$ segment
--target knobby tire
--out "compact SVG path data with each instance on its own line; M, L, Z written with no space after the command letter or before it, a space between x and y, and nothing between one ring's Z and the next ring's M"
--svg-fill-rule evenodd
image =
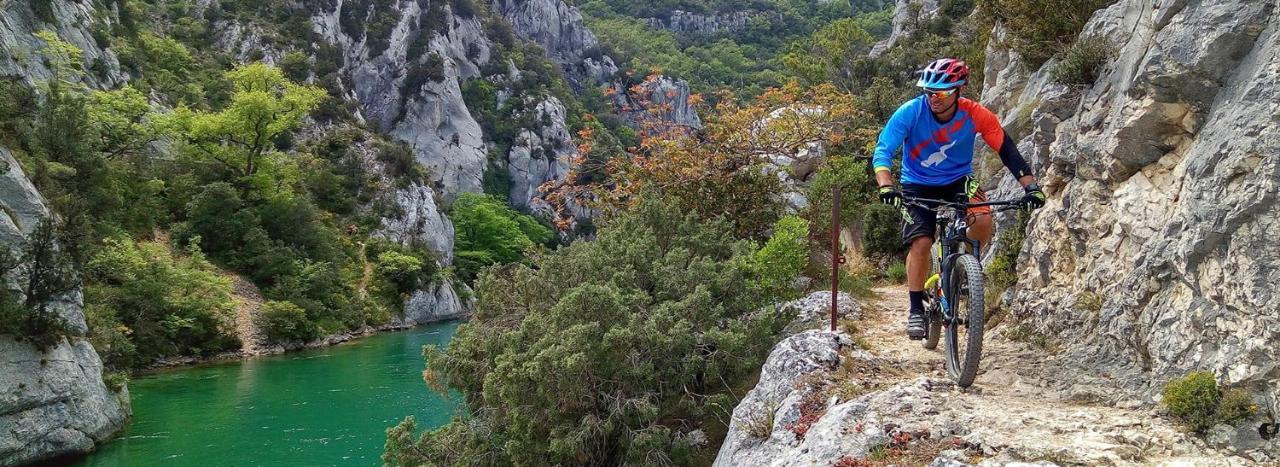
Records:
M979 261L972 254L964 254L957 257L949 273L947 298L956 318L964 317L966 323L962 324L958 320L946 324L946 365L949 373L959 387L970 387L976 376L981 356L985 318L983 273ZM965 342L959 342L959 331L962 326L966 331ZM961 346L965 346L963 356L960 352Z

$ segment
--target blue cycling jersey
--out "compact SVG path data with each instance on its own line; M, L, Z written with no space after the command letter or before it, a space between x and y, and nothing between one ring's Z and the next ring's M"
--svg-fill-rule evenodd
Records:
M965 98L959 98L954 116L948 122L937 122L923 95L905 103L896 110L879 135L873 158L875 171L890 170L894 153L903 148L901 183L937 186L945 185L972 173L972 162L976 135L981 134L985 142L999 153L1016 177L1031 173L1024 162L1017 168L1005 156L1011 152L1021 161L1014 144L1008 140L996 116L981 104Z

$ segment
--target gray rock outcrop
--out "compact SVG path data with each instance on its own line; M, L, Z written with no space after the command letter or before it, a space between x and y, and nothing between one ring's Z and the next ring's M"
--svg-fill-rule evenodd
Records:
M11 336L0 336L0 465L12 465L89 452L119 431L131 414L127 388L118 393L108 389L103 381L101 360L92 347L83 337L87 332L80 291L76 290L47 305L67 323L70 336L60 339L50 348L41 350L26 342L15 341ZM19 249L40 222L50 215L45 203L8 150L0 146L0 205L5 215L0 216L0 245L10 249ZM16 287L17 276L5 280L11 292L22 296L22 287ZM21 265L14 274L23 275Z
M650 77L632 89L622 89L622 82L616 82L611 85L615 91L612 96L615 105L626 120L633 125L638 126L645 120L662 127L701 128L702 124L694 106L690 102L691 91L686 81L662 75L656 75Z
M901 39L912 34L920 24L933 18L937 15L941 7L941 2L937 0L897 0L892 21L892 31L890 36L874 45L869 55L873 57L878 57L893 47Z
M1261 409L1257 418L1241 423L1237 449L1267 449L1273 457L1280 456L1280 445L1260 438L1259 426L1280 415L1280 365L1274 343L1280 340L1280 247L1272 238L1280 229L1280 131L1275 130L1280 116L1280 11L1275 2L1229 1L1201 2L1122 0L1094 14L1080 37L1105 37L1115 49L1094 83L1071 87L1051 82L1055 59L1036 70L1027 70L1017 55L994 44L987 49L985 102L1018 128L1019 148L1034 165L1050 195L1049 205L1032 216L1019 261L1019 283L1005 295L1004 304L1071 343L1062 361L1072 370L1061 385L1083 391L1090 386L1120 388L1100 395L1107 402L1135 399L1154 406L1165 382L1195 370L1211 370L1221 383L1247 389ZM999 184L1006 191L1015 187L1007 174Z
M685 34L712 34L738 31L746 28L753 17L765 13L757 11L739 11L710 14L705 14L680 10L673 10L667 18L646 18L646 22L650 27ZM776 12L771 14L777 16Z
M34 34L43 30L53 32L62 40L80 49L83 61L79 64L83 70L101 70L84 73L77 77L65 76L61 78L77 80L98 88L114 87L126 82L129 78L120 69L120 65L115 53L101 48L93 38L89 28L101 21L109 21L108 17L99 18L95 13L93 2L76 2L60 0L44 1L49 17L43 18L34 9L34 2L20 1L0 3L0 76L21 77L30 84L46 83L55 73L39 55L45 44Z
M471 115L462 98L459 80L479 76L479 66L489 59L489 45L477 18L462 19L445 7L447 29L443 31L420 31L416 25L423 23L419 18L434 12L421 10L418 2L397 2L391 7L398 8L400 20L390 34L385 50L375 52L369 48L367 37L349 37L340 26L340 4L311 16L314 30L323 38L337 44L344 52L343 70L349 75L351 89L360 105L361 116L411 146L420 163L427 167L433 184L445 198L451 199L461 192L480 192L486 158L480 126ZM430 35L425 54L436 54L443 62L440 80L428 79L417 89L402 89L409 82L407 74L415 71L414 65L428 57L408 57L410 44L419 34Z
M534 108L536 127L521 130L512 145L507 157L507 168L511 183L509 202L514 208L526 209L542 195L538 188L545 182L563 180L568 173L573 159L577 154L577 148L565 123L566 109L556 97L548 97L537 104Z
M131 414L127 389L116 392L107 389L102 378L102 363L89 342L77 337L62 340L44 352L25 342L19 342L8 336L0 336L0 465L16 465L64 456L86 453L121 430Z
M397 324L411 326L465 317L474 306L474 299L462 300L455 290L455 286L448 280L440 280L421 290L415 291L405 304L403 317L393 320ZM458 284L465 289L466 285ZM467 289L469 297L471 292Z

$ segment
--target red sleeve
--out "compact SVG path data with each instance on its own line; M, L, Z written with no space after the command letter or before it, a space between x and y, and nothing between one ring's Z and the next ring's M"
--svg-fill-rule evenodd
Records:
M999 152L1005 139L1004 131L996 115L988 109L977 102L967 99L962 98L959 104L960 108L968 112L975 124L976 131L981 134L984 140L994 151Z

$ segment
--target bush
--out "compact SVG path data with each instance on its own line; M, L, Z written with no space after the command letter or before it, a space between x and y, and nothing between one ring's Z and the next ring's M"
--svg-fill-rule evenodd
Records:
M423 268L423 260L414 256L393 251L386 251L379 254L376 262L377 271L389 279L396 287L399 293L409 293L417 288Z
M760 279L749 266L755 254L751 242L733 239L728 221L704 221L661 200L651 200L603 225L596 241L580 242L531 260L533 264L488 270L478 281L476 314L461 327L446 351L427 349L428 379L438 391L448 385L460 391L472 417L452 423L413 442L410 430L399 427L388 440L384 461L455 465L478 463L504 465L597 465L644 464L643 459L669 459L677 466L693 462L684 434L701 428L705 421L722 415L726 404L705 404L708 396L728 393L759 368L785 318L759 310L773 299L751 284Z
M317 326L307 319L306 313L301 307L289 302L271 300L264 303L254 321L256 326L265 334L269 342L274 343L297 341L308 341L317 337L318 331Z
M895 207L881 204L868 205L863 218L863 252L870 254L894 254L902 251L906 248L901 235L901 229L903 222L903 217L899 209Z
M1203 432L1219 423L1228 423L1252 415L1258 409L1243 390L1235 389L1221 392L1212 373L1203 371L1191 373L1184 377L1170 381L1163 390L1163 401L1172 416L1181 422L1192 431Z
M308 78L310 71L310 66L308 57L304 54L296 50L285 55L282 59L280 68L289 79L296 82L303 82Z
M980 5L984 8L986 15L1000 19L1008 29L1008 45L1028 61L1032 69L1037 68L1050 58L1066 50L1074 41L1094 12L1110 3L1112 0L981 0Z
M101 352L108 366L115 368L139 368L162 358L174 356L204 356L240 346L234 328L235 305L231 295L231 282L206 262L198 248L189 249L187 257L175 255L164 245L155 243L137 243L125 236L105 239L101 248L86 265L88 277L85 293L87 319L91 325L90 338Z
M552 231L531 217L514 211L503 202L493 196L470 193L463 193L455 200L449 217L453 220L456 234L455 250L458 260L455 264L459 277L468 282L474 281L481 268L493 264L506 264L521 260L525 250L547 242L552 238Z
M1098 77L1100 69L1110 60L1115 50L1114 46L1107 38L1099 36L1092 36L1081 40L1073 44L1067 51L1060 62L1056 64L1051 73L1054 81L1066 85L1088 86L1093 84Z
M103 381L108 389L114 392L119 392L125 388L130 380L128 372L122 371L111 371L103 374Z
M892 283L902 283L906 281L907 271L905 264L899 261L892 264L887 268L886 276Z
M775 224L772 236L756 254L754 259L756 270L760 277L759 285L782 300L788 300L799 297L801 291L795 287L796 279L808 264L809 256L808 242L809 232L809 222L795 216L785 216Z

